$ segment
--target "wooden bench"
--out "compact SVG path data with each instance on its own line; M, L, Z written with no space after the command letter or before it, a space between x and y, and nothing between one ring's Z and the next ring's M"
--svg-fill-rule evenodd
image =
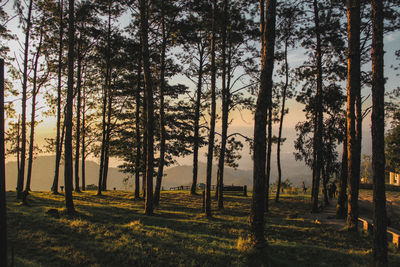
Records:
M243 192L243 195L246 196L247 196L247 187L246 185L242 186L236 186L233 185L229 186L224 186L223 189L224 192Z
M176 187L170 187L170 190L190 190L191 186L178 186Z
M389 243L390 241L398 248L399 248L400 242L400 232L397 230L390 227L387 227L387 235ZM359 217L358 220L362 225L362 230L368 232L373 232L373 221L369 219Z

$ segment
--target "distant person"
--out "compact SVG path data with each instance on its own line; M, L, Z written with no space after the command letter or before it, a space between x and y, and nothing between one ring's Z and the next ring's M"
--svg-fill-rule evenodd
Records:
M332 186L332 192L333 198L336 198L337 188L335 183L332 183L331 188Z
M302 188L304 195L306 193L307 189L303 180L302 184Z

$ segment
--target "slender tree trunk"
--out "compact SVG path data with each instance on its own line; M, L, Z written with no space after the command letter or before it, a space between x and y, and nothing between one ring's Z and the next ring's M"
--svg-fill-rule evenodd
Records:
M202 87L203 71L204 57L203 59L204 53L204 47L202 47L200 51L199 58L199 63L198 78L196 96L195 114L194 123L194 134L193 157L193 176L191 188L191 194L194 195L196 194L197 183L198 169L198 162L199 140L199 125L200 117L201 101Z
M348 28L348 55L347 100L347 130L348 152L348 205L347 228L351 231L357 231L358 219L358 192L360 172L360 164L359 147L356 130L355 106L356 98L360 93L360 5L359 1L353 0L347 0Z
M226 79L227 74L226 53L226 32L228 25L228 8L229 2L228 0L224 0L223 22L222 37L222 99L222 128L221 145L218 166L219 177L217 186L218 188L218 208L223 210L223 186L225 154L226 148L228 127L229 109L229 102L230 98L229 93L229 88L227 88Z
M140 171L141 147L142 145L140 131L140 99L141 77L141 60L139 56L138 63L137 83L136 98L136 148L135 181L135 199L139 199L140 197Z
M17 184L17 198L22 198L22 193L24 184L25 172L26 148L26 109L27 93L28 71L29 40L30 38L31 23L32 25L31 19L33 3L33 0L29 1L28 13L26 21L25 37L24 56L23 70L22 97L22 104L21 135L21 156L19 172Z
M4 59L0 58L0 266L7 266L7 232L6 209L6 195L5 172L5 155L4 120Z
M63 0L60 0L59 3L60 20L59 31L59 40L58 63L58 75L57 98L57 117L56 149L55 172L52 188L51 187L52 192L56 194L58 193L59 171L60 162L61 158L62 148L60 137L61 127L61 97L62 71L63 65L62 61L63 57L63 34L64 30L63 19Z
M345 219L346 215L346 204L347 196L346 192L347 188L347 157L348 159L347 150L347 138L345 134L345 138L343 142L342 160L341 167L341 173L339 183L339 188L337 205L336 210L336 217L340 219Z
M76 105L76 136L75 157L75 190L76 192L80 192L79 180L79 155L80 145L81 131L80 133L81 127L80 123L81 109L81 88L82 80L81 76L82 70L82 65L81 44L81 40L79 40L77 55L78 62L77 63L77 84L76 88L77 92Z
M21 125L20 118L20 114L18 117L17 135L17 169L19 175L20 165L20 123Z
M280 118L277 147L277 164L278 176L277 191L275 199L275 203L279 201L280 189L281 186L282 174L280 156L280 151L282 135L283 123L285 113L285 109L286 97L289 80L289 69L287 57L288 43L288 38L286 38L285 41L284 59L285 61L285 84L283 88L282 97L282 102Z
M73 213L75 212L72 194L73 186L72 182L73 178L72 143L72 128L73 106L73 97L74 91L73 92L74 81L74 36L75 32L74 15L74 0L69 0L69 17L68 40L69 40L68 47L68 84L66 113L64 122L65 128L65 150L64 154L65 162L64 174L65 190L65 197L67 213Z
M216 108L216 76L215 53L215 46L216 22L216 16L215 12L217 7L216 0L213 0L212 11L212 16L211 45L210 49L211 57L211 109L210 124L209 137L207 159L206 181L205 202L205 213L207 217L212 217L211 204L211 187L213 152L215 132Z
M321 44L320 35L319 16L319 12L317 0L313 0L314 13L314 17L316 40L316 57L317 61L316 65L317 71L317 90L315 99L315 103L316 111L315 109L314 128L314 136L313 149L314 153L313 176L313 184L312 207L312 212L319 212L318 207L319 202L318 200L320 179L321 175L322 161L322 141L323 123L322 100L322 59Z
M100 167L99 171L98 190L97 195L101 195L101 192L103 188L104 163L105 159L105 154L106 132L106 115L107 111L108 95L110 91L110 71L111 49L111 9L112 1L109 1L108 12L108 24L107 41L106 62L106 66L105 85L103 91L103 99L102 122L102 142L101 146Z
M383 27L383 1L371 0L372 12L372 25L373 29L372 46L372 127L372 158L373 180L374 223L373 244L373 250L374 266L388 266L387 249L387 237L386 233L387 227L386 201L385 190L385 155L384 124L385 120L384 107L385 84L384 73Z
M326 206L330 204L329 201L328 190L327 186L328 180L329 179L327 171L329 168L328 163L324 163L322 168L323 180L324 199L324 206Z
M147 15L148 9L148 0L140 0L140 24L142 40L142 55L143 59L144 81L146 90L147 114L146 128L147 130L147 140L146 181L145 215L153 215L153 187L154 157L154 123L153 90L153 86L151 78L150 69L150 65L148 43L148 19Z
M265 224L264 220L265 200L265 180L266 148L266 133L267 111L271 102L268 98L271 94L273 85L272 78L274 63L275 29L276 0L267 0L266 7L265 20L260 21L262 26L265 23L262 39L262 54L261 81L259 93L257 99L255 114L254 139L254 143L253 192L251 209L250 214L250 222L252 238L255 247L262 248L266 246L264 234ZM261 13L261 20L264 16L264 10L263 5L264 1L260 1Z
M146 123L147 125L147 105L146 101L147 97L146 98L147 92L146 94L145 84L144 86L144 91L143 110L143 127L144 131L143 138L143 155L142 178L142 182L143 200L147 199L146 198L146 172L147 152L147 145L148 139L147 128Z
M82 190L85 191L86 189L86 182L85 169L86 149L86 91L85 87L82 88L83 92L83 96L82 113L82 135L81 133L82 139L82 145L81 156L82 154L81 163L81 174L82 186Z
M265 211L268 212L269 208L269 190L271 163L272 140L272 92L271 90L271 95L267 95L270 102L268 105L269 105L268 110L268 121L267 130L268 134L267 141L267 148L266 163L266 167L265 188Z
M111 125L112 105L113 98L113 94L111 88L111 84L109 84L109 89L110 89L108 94L109 96L108 100L107 117L106 132L105 147L104 164L103 171L103 175L102 190L105 191L107 190L108 166L109 168L109 149L110 145ZM110 78L111 76L111 68L110 70Z
M40 38L34 63L34 74L33 81L32 98L31 121L30 135L29 152L28 166L27 175L27 180L25 190L26 194L27 193L32 190L31 189L30 187L31 181L33 162L34 138L35 123L36 111L36 98L40 88L40 85L38 88L37 83L38 61L39 61L41 46L42 46L43 30L41 30L40 34Z
M161 0L161 19L162 33L161 56L161 60L160 65L161 63L160 80L160 122L159 120L160 126L160 153L158 169L155 191L154 200L154 205L158 206L160 199L160 193L163 174L164 167L165 163L165 154L166 138L165 119L164 102L165 80L165 63L167 39L165 31L164 4L164 0Z

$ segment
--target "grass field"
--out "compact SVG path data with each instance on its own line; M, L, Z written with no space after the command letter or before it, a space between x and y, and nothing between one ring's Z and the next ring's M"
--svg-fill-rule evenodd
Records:
M225 197L225 209L221 211L213 210L213 219L207 220L200 211L202 201L200 196L191 196L186 192L162 192L161 203L154 216L143 216L143 201L133 200L131 192L117 191L107 191L102 197L95 196L95 192L88 191L84 193L74 193L74 200L78 214L70 218L63 213L63 195L54 195L49 192L32 192L29 197L30 206L23 206L16 200L16 192L7 192L8 218L8 236L10 245L14 250L14 266L246 266L250 266L261 255L256 255L246 248L249 228L248 219L251 197L229 195ZM371 237L364 234L350 234L345 231L336 231L319 224L302 219L301 215L308 212L308 198L304 196L295 196L283 195L280 203L271 202L270 212L266 215L267 227L268 247L262 259L267 259L271 266L367 266L371 261ZM391 248L390 260L391 266L400 266L400 255ZM48 214L47 210L56 208L61 212L59 217Z

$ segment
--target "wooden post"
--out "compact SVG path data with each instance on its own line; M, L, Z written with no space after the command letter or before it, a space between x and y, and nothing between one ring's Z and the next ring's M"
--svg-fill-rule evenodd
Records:
M7 242L6 219L6 196L5 173L5 160L4 125L4 59L0 59L0 266L7 266Z
M247 185L244 185L243 190L243 195L246 196L247 196Z

